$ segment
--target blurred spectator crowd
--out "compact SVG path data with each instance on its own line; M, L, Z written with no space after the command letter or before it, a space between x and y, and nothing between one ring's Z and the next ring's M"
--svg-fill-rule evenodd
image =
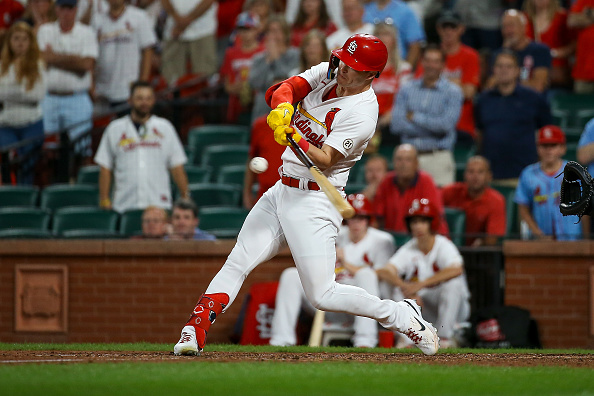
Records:
M269 112L263 96L268 87L328 59L331 50L339 48L352 33L367 33L379 36L389 49L388 65L372 85L379 99L379 125L360 165L353 169L349 180L351 192L364 192L371 201L378 200L379 225L393 232L405 231L402 211L415 198L429 198L441 204L443 198L466 215L467 244L494 244L498 238L520 230L521 219L525 237L573 239L589 236L589 218L581 229L564 232L553 210L533 216L546 205L556 206L559 199L554 177L568 159L594 163L592 138L579 138L594 113L580 102L564 107L575 95L594 96L594 0L83 0L0 0L0 149L2 153L2 184L40 184L36 177L41 153L67 136L73 155L72 179L81 166L92 164L97 148L90 135L99 118L109 115L108 121L127 115L132 82L147 81L157 94L190 88L210 89L225 103L222 123L250 128L252 139L247 158L265 156L273 171L258 176L243 168L240 199L247 210L275 179L279 152L261 143L267 127L263 117ZM188 156L188 165L200 165L200 153L192 150L191 137L181 121L177 131ZM506 216L507 223L487 226L482 202ZM526 169L535 165L547 180L546 188L535 182L539 175L529 176ZM9 169L8 159L22 158L17 169ZM429 190L406 196L409 190L420 190L419 183ZM242 142L229 140L227 145L249 144L249 138ZM551 124L561 127L551 139ZM177 166L187 164L181 152ZM171 196L164 208L171 209ZM489 238L476 235L493 232ZM186 191L181 197L195 196Z

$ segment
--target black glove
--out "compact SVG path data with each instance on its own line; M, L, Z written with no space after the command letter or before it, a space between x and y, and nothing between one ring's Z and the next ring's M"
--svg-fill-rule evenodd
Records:
M580 218L584 215L591 215L593 207L592 202L592 197L594 193L594 182L592 177L582 165L573 161L569 161L566 165L563 171L563 178L561 186L560 199L560 211L564 216L575 215Z

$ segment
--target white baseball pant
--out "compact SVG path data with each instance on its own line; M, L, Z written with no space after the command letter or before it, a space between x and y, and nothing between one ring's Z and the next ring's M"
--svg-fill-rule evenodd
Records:
M205 293L226 293L230 300L226 310L231 305L246 277L257 265L274 257L280 250L288 245L293 256L306 297L311 304L319 310L348 313L374 319L387 328L395 330L408 328L410 321L410 312L403 301L398 303L390 300L383 300L370 294L362 288L335 283L334 271L336 257L335 242L341 217L322 191L308 191L286 186L279 181L261 197L248 215L238 236L237 242L222 268L213 279Z
M270 344L279 346L296 345L297 340L295 331L301 307L313 314L316 310L307 300L296 268L287 268L281 275L275 303L275 309L272 321ZM352 339L354 347L376 347L378 340L378 330L376 321L367 317L355 316L353 325L355 333ZM372 295L378 295L379 291L377 275L374 270L368 267L362 267L354 276L340 281L341 284L347 284L361 287ZM333 321L334 318L327 316L326 320Z

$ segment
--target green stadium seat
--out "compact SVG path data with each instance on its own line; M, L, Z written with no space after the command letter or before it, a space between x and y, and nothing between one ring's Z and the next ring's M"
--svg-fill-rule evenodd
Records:
M56 210L63 207L72 206L98 206L98 186L83 184L69 185L71 184L54 184L56 185L51 185L42 190L41 197L40 207L44 209Z
M509 186L502 186L494 183L490 186L499 192L503 195L506 201L506 238L519 238L519 217L517 205L514 201L515 192L516 188Z
M360 193L366 188L366 184L362 183L363 184L355 183L348 183L345 187L345 194L347 195Z
M70 239L118 239L123 236L114 231L110 231L94 229L74 229L72 230L66 230L61 234L61 238Z
M32 186L13 186L8 185L4 186L0 186L0 207L13 207L18 206L29 207L33 207L37 205L39 194L39 188Z
M393 168L393 153L396 146L394 145L387 145L381 144L378 150L378 154L381 155L386 158L386 159L388 163L388 168L391 169Z
M142 209L133 209L125 212L120 215L120 220L119 231L121 235L129 237L134 235L138 235L142 233L142 217L144 210Z
M444 210L445 212L445 216L448 226L451 240L457 246L463 246L465 241L465 231L466 215L464 211L459 209L446 207Z
M23 228L17 228L11 229L0 230L0 239L47 239L52 238L52 234L47 230L43 230Z
M246 171L246 165L225 165L220 168L218 174L216 182L222 184L226 184L235 185L243 187L245 173Z
M97 207L66 207L58 209L54 212L52 230L56 236L64 236L65 231L74 230L96 230L108 232L117 233L117 225L119 218L118 212L104 210Z
M248 144L250 133L249 127L238 125L204 125L190 129L188 135L188 149L192 156L194 164L201 164L203 153L206 147L214 145L233 144L231 145L244 144Z
M551 112L553 116L554 123L564 128L569 127L583 127L588 120L594 117L594 95L590 94L557 94L552 97L551 102Z
M355 163L351 169L349 175L348 183L362 184L365 183L365 163L368 157L364 156L360 160Z
M215 180L218 176L219 171L222 166L233 165L245 165L248 159L249 145L216 145L207 147L204 151L202 159L202 166L210 166L213 170L213 180Z
M199 227L204 230L214 234L219 238L235 238L238 234L249 211L243 208L231 207L208 207L200 209L199 214L200 222Z
M199 208L210 206L238 206L240 202L241 189L235 185L231 185L212 183L197 183L195 184L190 184L189 187L190 194L192 199Z
M566 135L567 144L576 144L578 143L580 138L583 131L583 128L564 128L564 131Z
M403 245L411 239L411 235L409 233L403 232L390 231L386 230L388 232L392 235L395 244L397 248L401 247Z
M7 207L3 208L0 208L0 230L15 229L49 230L51 216L49 211L40 208L20 207Z
M77 184L85 184L98 185L99 182L100 166L94 165L90 165L88 166L84 166L80 168L77 174Z
M186 165L184 168L187 175L189 184L196 183L205 183L210 181L212 172L212 169L209 167Z
M455 165L456 169L456 175L455 177L456 181L463 181L466 164L469 158L476 154L476 147L474 146L469 147L461 145L456 145L453 152Z

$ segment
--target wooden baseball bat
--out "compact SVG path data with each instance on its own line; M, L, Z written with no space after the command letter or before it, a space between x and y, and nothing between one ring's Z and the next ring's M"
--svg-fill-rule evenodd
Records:
M320 310L316 310L310 334L309 341L309 347L317 347L321 346L322 335L323 331L323 326L325 318L325 312Z
M333 205L345 219L352 218L355 214L354 208L342 196L317 166L313 164L313 163L303 150L295 141L290 134L287 134L287 138L291 144L295 152L300 159L308 168L314 179Z

